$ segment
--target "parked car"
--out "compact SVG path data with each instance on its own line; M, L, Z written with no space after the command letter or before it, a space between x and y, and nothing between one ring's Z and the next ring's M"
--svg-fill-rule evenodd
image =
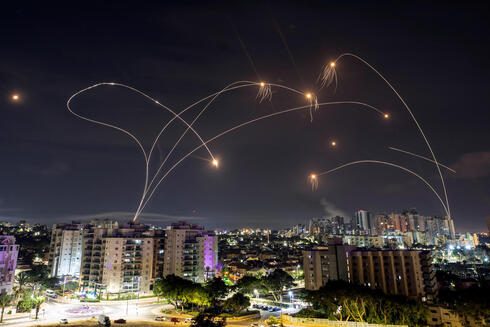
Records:
M175 324L175 323L179 323L180 321L180 319L176 317L172 317L170 321Z
M184 323L188 324L192 323L192 320L194 319L190 318L185 318Z
M274 307L273 310L274 312L281 311L281 308L277 307Z
M162 316L156 316L155 319L157 321L166 321L167 319L166 317Z
M257 323L253 323L249 326L252 327L264 327L264 325Z
M59 323L62 324L68 324L68 320L65 318L61 318L63 319L60 319Z
M274 311L274 307L271 306L267 308L267 311L272 312Z
M114 323L123 324L127 323L126 322L126 320L121 318L119 319L114 320Z

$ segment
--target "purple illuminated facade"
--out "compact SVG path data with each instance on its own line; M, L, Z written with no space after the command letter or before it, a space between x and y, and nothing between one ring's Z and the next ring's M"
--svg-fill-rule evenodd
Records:
M166 276L172 274L198 282L204 282L215 274L218 261L218 242L217 237L214 232L205 230L200 226L183 222L179 222L171 225L167 228L166 233L163 275Z
M17 263L18 253L19 249L19 245L15 244L15 236L2 235L0 238L0 293L11 294L15 276L15 271Z

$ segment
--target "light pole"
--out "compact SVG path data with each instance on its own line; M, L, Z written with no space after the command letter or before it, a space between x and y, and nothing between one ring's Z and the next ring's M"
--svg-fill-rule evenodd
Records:
M288 294L290 298L290 302L292 303L294 295L292 291L290 291L292 290L288 291Z
M255 290L253 291L256 297L257 300L259 293L257 290L257 289L253 289Z

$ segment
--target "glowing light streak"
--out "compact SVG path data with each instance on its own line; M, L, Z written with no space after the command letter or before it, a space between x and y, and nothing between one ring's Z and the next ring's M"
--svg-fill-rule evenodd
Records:
M311 185L313 191L315 191L318 187L318 178L316 174L310 174L309 178L308 179Z
M321 176L331 173L346 167L358 164L367 163L371 163L385 165L401 169L415 176L425 184L436 196L440 202L444 210L448 216L450 216L448 211L444 202L438 193L430 183L425 179L421 176L415 172L405 167L392 163L383 161L375 160L360 160L358 161L350 162L337 167L318 174L318 178L317 179Z
M255 85L259 85L259 93L258 97L260 102L266 99L270 100L272 95L271 86L273 86L294 92L298 94L302 94L301 92L292 88L286 86L261 82L259 83L247 81L238 81L231 84L221 90L195 102L183 110L178 114L162 104L157 100L137 89L130 86L118 83L110 82L99 83L78 91L69 98L67 102L67 108L72 114L81 119L97 124L115 129L124 133L131 137L136 143L144 155L145 163L145 180L143 192L136 210L134 220L138 217L142 209L143 202L147 203L146 198L152 186L164 165L179 143L189 130L193 131L206 149L211 157L211 161L214 166L218 168L218 162L199 134L191 127L202 114L217 97L223 93L229 91L236 89ZM72 100L77 96L87 91L103 85L118 86L129 89L149 99L174 115L161 129L151 146L149 153L147 153L140 140L133 134L127 130L113 124L110 124L83 116L73 111L70 105ZM154 150L157 143L162 134L175 119L182 121L187 127L165 158L156 171L149 182L149 167ZM181 116L183 113L200 103L212 98L189 125ZM157 186L151 191L153 193ZM316 97L314 98L317 106Z
M451 218L450 209L448 197L444 179L437 159L429 142L418 121L412 111L408 105L398 92L386 78L377 70L370 64L362 58L354 54L350 53L344 53L339 56L333 61L334 65L326 65L320 77L321 86L330 85L333 79L332 75L335 76L335 81L337 86L337 79L335 69L337 65L338 61L344 57L351 57L357 59L368 67L380 77L389 87L395 94L402 103L410 115L412 119L415 123L429 150L439 175L445 199L448 215Z
M79 95L90 90L103 85L118 86L131 90L141 95L157 104L171 113L177 118L190 128L203 144L210 155L214 160L214 158L210 150L204 143L204 141L196 131L183 119L173 111L169 108L161 104L156 100L151 97L145 93L137 89L130 86L118 83L109 82L103 82L90 86L79 91L73 94L67 101L66 105L70 113L83 120L96 124L112 128L122 132L131 137L135 141L142 152L144 156L145 162L145 181L143 193L141 203L142 203L147 190L149 175L149 166L151 153L148 155L141 142L137 137L128 131L118 126L93 119L83 116L73 111L70 105L72 100Z
M263 82L261 82L260 85L259 90L256 97L259 101L259 103L263 102L265 100L271 101L272 97L272 92L271 87L270 85Z
M291 112L302 110L309 110L311 105L306 105L276 112L258 117L235 126L222 132L207 140L203 143L207 144L217 139L222 136L227 134L235 130L264 119ZM142 206L140 212L144 209L154 194L159 185L164 181L167 176L187 158L202 147L204 145L199 145L191 151L185 155L172 166L166 172L158 181L154 188L152 190ZM376 112L381 115L383 115L382 111L375 107L365 103L354 101L336 101L334 102L327 102L318 104L319 109L323 109L320 107L331 105L341 105L352 104L361 106L361 108L372 110Z
M419 158L430 162L434 163L436 162L431 159L417 154L411 152L400 149L393 147L387 147L391 150L397 151L403 153ZM447 166L440 163L438 163L440 166L454 173L456 173L457 172L453 169Z

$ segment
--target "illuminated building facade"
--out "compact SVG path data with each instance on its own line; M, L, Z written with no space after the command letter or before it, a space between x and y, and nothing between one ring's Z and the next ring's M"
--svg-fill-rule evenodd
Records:
M350 260L348 261L349 271L348 281L382 291L387 294L398 295L403 295L411 299L432 300L437 292L437 288L434 270L430 251L406 250L355 250L350 253Z
M101 291L106 294L150 294L152 284L158 273L158 255L161 251L160 246L164 237L164 230L156 229L151 229L147 226L136 223L129 223L120 227L115 223L106 221L101 223L88 226L84 231L83 244L83 257L81 271L81 286L86 289Z
M19 249L19 245L15 244L15 237L7 235L1 235L0 238L0 293L11 294L15 278L15 271L17 264L18 255Z
M82 245L84 224L73 222L70 224L54 224L52 231L49 252L48 265L51 277L71 276L78 278L80 273L80 269L82 258Z
M173 224L167 228L165 242L163 270L163 277L172 274L197 282L202 282L215 275L218 262L218 239L214 232L204 230L204 228L194 224L190 224L183 222Z

